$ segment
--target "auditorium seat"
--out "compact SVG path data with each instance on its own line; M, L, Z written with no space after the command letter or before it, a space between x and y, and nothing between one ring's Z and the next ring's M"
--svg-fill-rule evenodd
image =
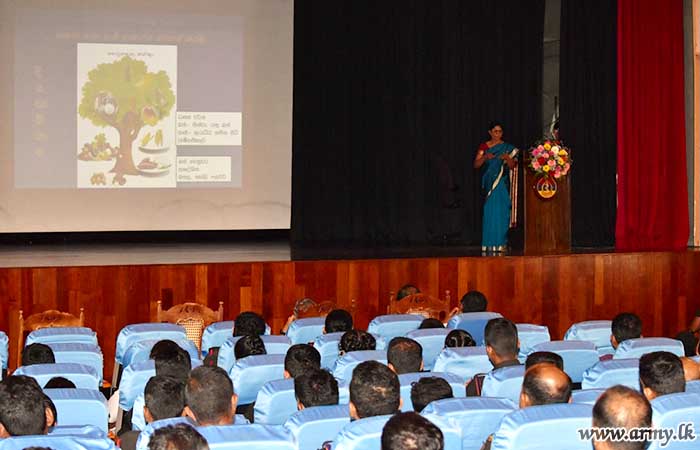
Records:
M586 341L552 341L539 344L533 347L531 353L537 351L548 351L556 353L562 357L564 365L564 371L567 373L574 383L578 383L582 381L584 371L593 366L599 361L598 353L593 343Z
M233 329L235 322L231 320L232 321L225 321L215 322L205 328L202 337L202 354L206 355L211 347L220 347L228 338L233 336ZM266 324L266 328L265 335L269 335L271 330L269 325Z
M333 440L333 450L379 450L381 446L381 436L383 428L386 423L393 415L382 415L355 420L345 425L336 436Z
M450 319L447 325L447 328L454 329L461 329L469 332L474 339L477 345L484 345L484 330L486 325L489 320L502 317L501 314L493 312L475 312L471 313L464 313L456 315Z
M446 348L439 354L435 364L433 370L437 372L446 372L454 374L465 380L471 379L475 375L479 373L486 373L492 370L493 367L487 356L485 347L476 347Z
M523 364L526 357L534 346L541 343L551 341L548 326L524 323L520 323L516 325L520 345L519 354L519 358Z
M500 368L487 373L483 381L481 396L488 397L505 398L511 400L514 404L518 404L525 371L525 367L521 365Z
M265 345L265 349L268 355L285 355L291 345L291 341L287 336L277 335L265 335L260 337ZM217 365L228 372L230 371L236 362L234 350L235 344L241 337L230 337L220 347L218 355Z
M280 380L284 378L284 355L253 355L241 359L236 362L230 372L230 376L232 380L235 392L238 396L238 403L241 405L249 404L255 402L259 391L268 382L274 380Z
M44 392L53 402L56 408L58 417L57 422L62 426L74 426L90 425L94 426L107 433L108 418L107 403L106 399L99 391L91 389L45 389Z
M594 405L598 398L604 393L606 389L602 388L593 388L589 389L573 390L571 403L580 403Z
M680 423L691 423L696 434L700 428L700 394L684 392L680 393L664 395L653 399L651 403L653 413L652 420L655 428L672 429L677 433L684 434L679 428ZM676 441L672 441L665 447L661 447L661 441L657 440L653 441L647 450L656 450L662 448L669 450L698 450L698 445L697 438L694 440Z
M409 411L414 411L414 409L411 398L411 391L412 385L422 378L429 377L433 377L442 378L450 384L452 391L454 397L464 397L466 393L464 382L461 378L456 375L450 373L428 372L417 372L415 373L408 373L399 375L400 393L403 402L401 410L404 412Z
M274 426L254 424L231 426L210 426L198 427L197 431L207 440L210 450L296 450L298 449L289 433L282 426Z
M334 333L329 333L318 336L314 342L314 346L319 352L321 356L321 368L332 370L339 356L339 342L344 332L336 332Z
M102 438L107 436L107 433L100 428L92 425L58 425L48 429L48 435L55 436L82 436L96 438Z
M322 335L325 325L325 317L308 317L294 320L289 327L286 334L289 338L292 345L297 344L305 344L314 342L317 337Z
M411 331L416 330L424 319L423 315L411 314L389 314L376 316L369 324L367 331L372 334L379 337L388 345L391 339L395 337L402 336Z
M47 345L53 350L56 363L76 363L86 365L92 367L96 372L101 381L104 377L103 372L104 362L102 353L99 347L95 344L81 343L53 342Z
M645 354L658 351L667 351L681 357L685 356L685 351L681 341L669 338L656 337L647 338L629 339L624 341L619 345L614 354L614 359L627 358L639 358Z
M116 450L117 448L112 440L105 436L96 437L92 436L70 435L62 435L64 434L50 435L30 436L22 436L12 437L0 440L0 450L23 450L29 448L46 448L54 450Z
M287 431L296 441L298 449L317 449L321 448L322 444L328 441L332 441L342 428L350 422L349 409L347 404L341 405L320 406L307 408L296 412L284 423L284 427Z
M25 341L25 346L35 343L49 344L54 343L80 343L98 345L98 341L96 333L92 329L85 327L53 327L49 328L44 328L30 332Z
M462 437L462 431L458 424L453 421L437 415L428 413L421 415L440 429L443 435L444 445L444 450L463 450Z
M579 340L593 342L600 356L615 353L610 341L612 331L611 330L612 320L592 320L575 323L568 329L564 336L564 340Z
M25 375L36 379L41 388L51 379L55 377L63 377L68 379L74 383L78 389L79 388L98 390L102 380L93 367L81 364L73 363L55 363L53 364L38 364L27 366L22 366L15 370L14 375Z
M124 353L122 359L123 366L127 366L136 362L140 362L149 359L151 350L155 344L162 340L160 339L147 339L135 343L128 348ZM193 361L200 359L200 354L195 344L190 339L170 339L174 342L181 348L187 351Z
M509 400L497 398L476 397L445 399L432 402L423 410L422 414L430 419L433 415L443 417L448 419L461 429L463 450L478 450L489 435L495 432L502 418L507 414L513 412L516 406Z
M148 446L151 437L156 430L173 425L186 424L196 428L195 422L190 417L174 417L176 418L171 418L154 421L144 427L139 434L135 446L136 450L148 450Z
M406 337L413 339L421 344L423 352L424 370L432 370L439 354L445 347L444 343L446 336L453 330L440 328L434 328L432 329L420 329L412 331L406 334Z
M700 394L700 380L695 380L691 381L687 381L686 384L686 392L692 393L696 393Z
M0 330L0 369L8 369L9 353L9 342L8 337L6 333Z
M258 393L255 403L254 414L254 422L259 424L278 425L284 424L287 419L297 411L297 403L294 386L294 378L268 381Z
M365 350L361 351L356 351L348 352L338 359L332 373L339 381L344 380L350 380L352 376L352 372L356 366L365 361L377 361L384 364L387 364L387 359L386 352L382 350Z
M636 358L629 358L625 359L617 359L601 361L585 371L582 380L582 389L592 389L597 388L606 389L615 385L619 384L627 386L633 389L639 390L639 360Z
M546 449L591 450L591 441L579 440L577 430L590 427L592 420L592 406L585 404L552 404L546 405L533 406L517 410L504 416L494 435L491 450L523 450Z

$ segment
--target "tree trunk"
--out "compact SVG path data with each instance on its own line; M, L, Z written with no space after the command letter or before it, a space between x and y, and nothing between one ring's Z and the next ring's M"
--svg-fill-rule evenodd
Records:
M116 156L116 162L111 172L115 173L118 175L139 175L140 173L133 162L132 151L132 146L134 139L131 138L131 130L119 129L120 139L119 150Z

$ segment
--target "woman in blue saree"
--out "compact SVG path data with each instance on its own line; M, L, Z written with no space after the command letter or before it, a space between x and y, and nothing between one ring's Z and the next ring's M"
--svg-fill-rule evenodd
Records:
M503 130L501 124L496 122L491 124L488 131L491 139L479 146L474 162L474 168L483 168L482 187L486 193L483 214L482 243L482 252L495 253L505 252L507 245L507 236L511 221L511 208L510 179L511 171L516 168L516 158L518 149L502 140Z

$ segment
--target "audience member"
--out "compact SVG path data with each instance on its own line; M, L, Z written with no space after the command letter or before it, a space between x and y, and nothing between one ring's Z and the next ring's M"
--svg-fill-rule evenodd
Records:
M335 309L328 314L325 319L324 333L346 332L353 330L353 320L352 316L349 312L342 309Z
M44 389L67 388L76 388L76 385L71 381L66 378L62 377L53 377L45 384Z
M319 352L312 346L308 344L297 344L291 346L286 352L284 364L284 378L294 378L314 369L320 369L321 356Z
M381 438L381 450L444 450L444 438L441 430L431 422L415 412L398 413L390 419L384 426Z
M395 414L401 407L400 387L398 376L386 366L376 361L367 361L360 364L354 369L349 388L350 399L349 408L351 419L357 419L382 415Z
M193 369L190 373L185 389L185 406L183 414L191 418L201 426L220 425L229 425L234 423L237 403L237 397L234 393L232 382L225 370L218 367L209 367L203 366Z
M630 313L620 313L612 319L611 332L612 332L610 340L612 346L616 349L623 341L630 339L640 338L642 331L642 323L640 318L636 314Z
M260 337L256 335L247 335L242 337L235 343L234 350L234 355L237 360L254 355L266 355L266 349L264 343Z
M376 341L373 335L365 331L359 330L352 330L344 333L339 342L340 355L353 351L374 350L376 349Z
M684 373L684 377L687 383L689 381L700 380L700 364L688 357L682 357L681 360L683 368Z
M396 300L399 301L408 296L418 294L422 292L415 286L411 284L406 284L399 289L396 296Z
M46 418L46 425L47 429L50 429L58 424L58 415L56 407L54 403L50 397L44 393L43 395L43 399Z
M399 375L407 373L419 372L423 370L422 346L414 340L406 337L395 337L389 343L387 350L387 355L388 367Z
M684 331L677 334L676 339L682 342L684 347L684 353L686 357L696 356L698 351L698 340L696 337L695 332L691 331Z
M517 358L519 343L515 324L509 320L504 318L494 318L487 322L484 333L484 339L486 346L486 351L489 359L493 366L493 370L501 368L520 364ZM477 396L481 395L481 390L485 374L481 373L474 376L466 386L467 396Z
M265 334L266 326L264 318L254 312L247 311L239 314L236 318L234 322L233 336L261 336Z
M154 359L156 375L167 376L179 379L183 381L186 380L191 369L191 358L188 352L171 340L161 340L155 344L150 353L150 359Z
M148 445L148 450L209 450L208 444L204 437L192 427L186 424L177 424L156 429L150 438Z
M22 350L21 361L21 366L28 366L38 364L51 364L55 363L55 357L53 351L48 345L40 343L34 343L27 346Z
M328 371L316 368L308 370L294 378L295 396L297 400L297 406L299 410L314 406L337 405L339 400L339 395L338 382Z
M485 295L481 292L476 290L466 292L460 301L461 305L461 313L482 312L487 311L488 301Z
M0 439L12 436L33 435L39 435L48 433L47 418L51 413L46 406L44 394L36 381L32 378L25 376L10 376L0 382Z
M449 332L445 339L445 347L473 347L477 345L470 333L464 330L456 329Z
M553 352L545 351L537 351L539 352L534 352L528 355L525 362L525 369L528 370L533 366L537 364L553 364L559 369L563 371L564 367L563 358L559 355Z
M414 411L421 413L426 406L433 401L448 398L453 398L453 392L451 387L445 379L438 377L424 377L413 383L411 389L411 399Z
M555 365L546 363L548 364L537 364L526 371L523 382L519 403L520 408L532 406L559 403L567 403L571 401L572 383L570 377Z
M670 352L660 351L644 354L639 361L639 370L640 384L643 393L646 397L650 401L657 397L661 396L685 391L685 380L682 362L679 357Z
M439 320L434 318L425 318L421 323L418 328L419 329L436 329L440 328L440 329L444 328L444 324Z
M608 389L599 397L594 406L592 416L592 428L623 429L630 430L634 429L651 428L652 424L652 411L649 401L639 392L628 387L617 385ZM592 447L596 450L644 450L647 446L647 442L642 440L638 441L599 441L594 438Z

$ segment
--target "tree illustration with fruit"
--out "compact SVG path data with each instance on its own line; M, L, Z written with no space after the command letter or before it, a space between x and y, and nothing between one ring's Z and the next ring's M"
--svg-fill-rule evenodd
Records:
M88 81L82 86L82 97L78 111L80 116L91 121L94 126L115 128L119 134L119 145L116 150L115 164L110 172L115 173L114 183L125 184L124 175L140 175L132 157L132 145L144 125L154 126L169 115L175 102L175 96L171 87L170 79L165 71L149 72L145 62L125 56L115 62L100 64L88 73Z

